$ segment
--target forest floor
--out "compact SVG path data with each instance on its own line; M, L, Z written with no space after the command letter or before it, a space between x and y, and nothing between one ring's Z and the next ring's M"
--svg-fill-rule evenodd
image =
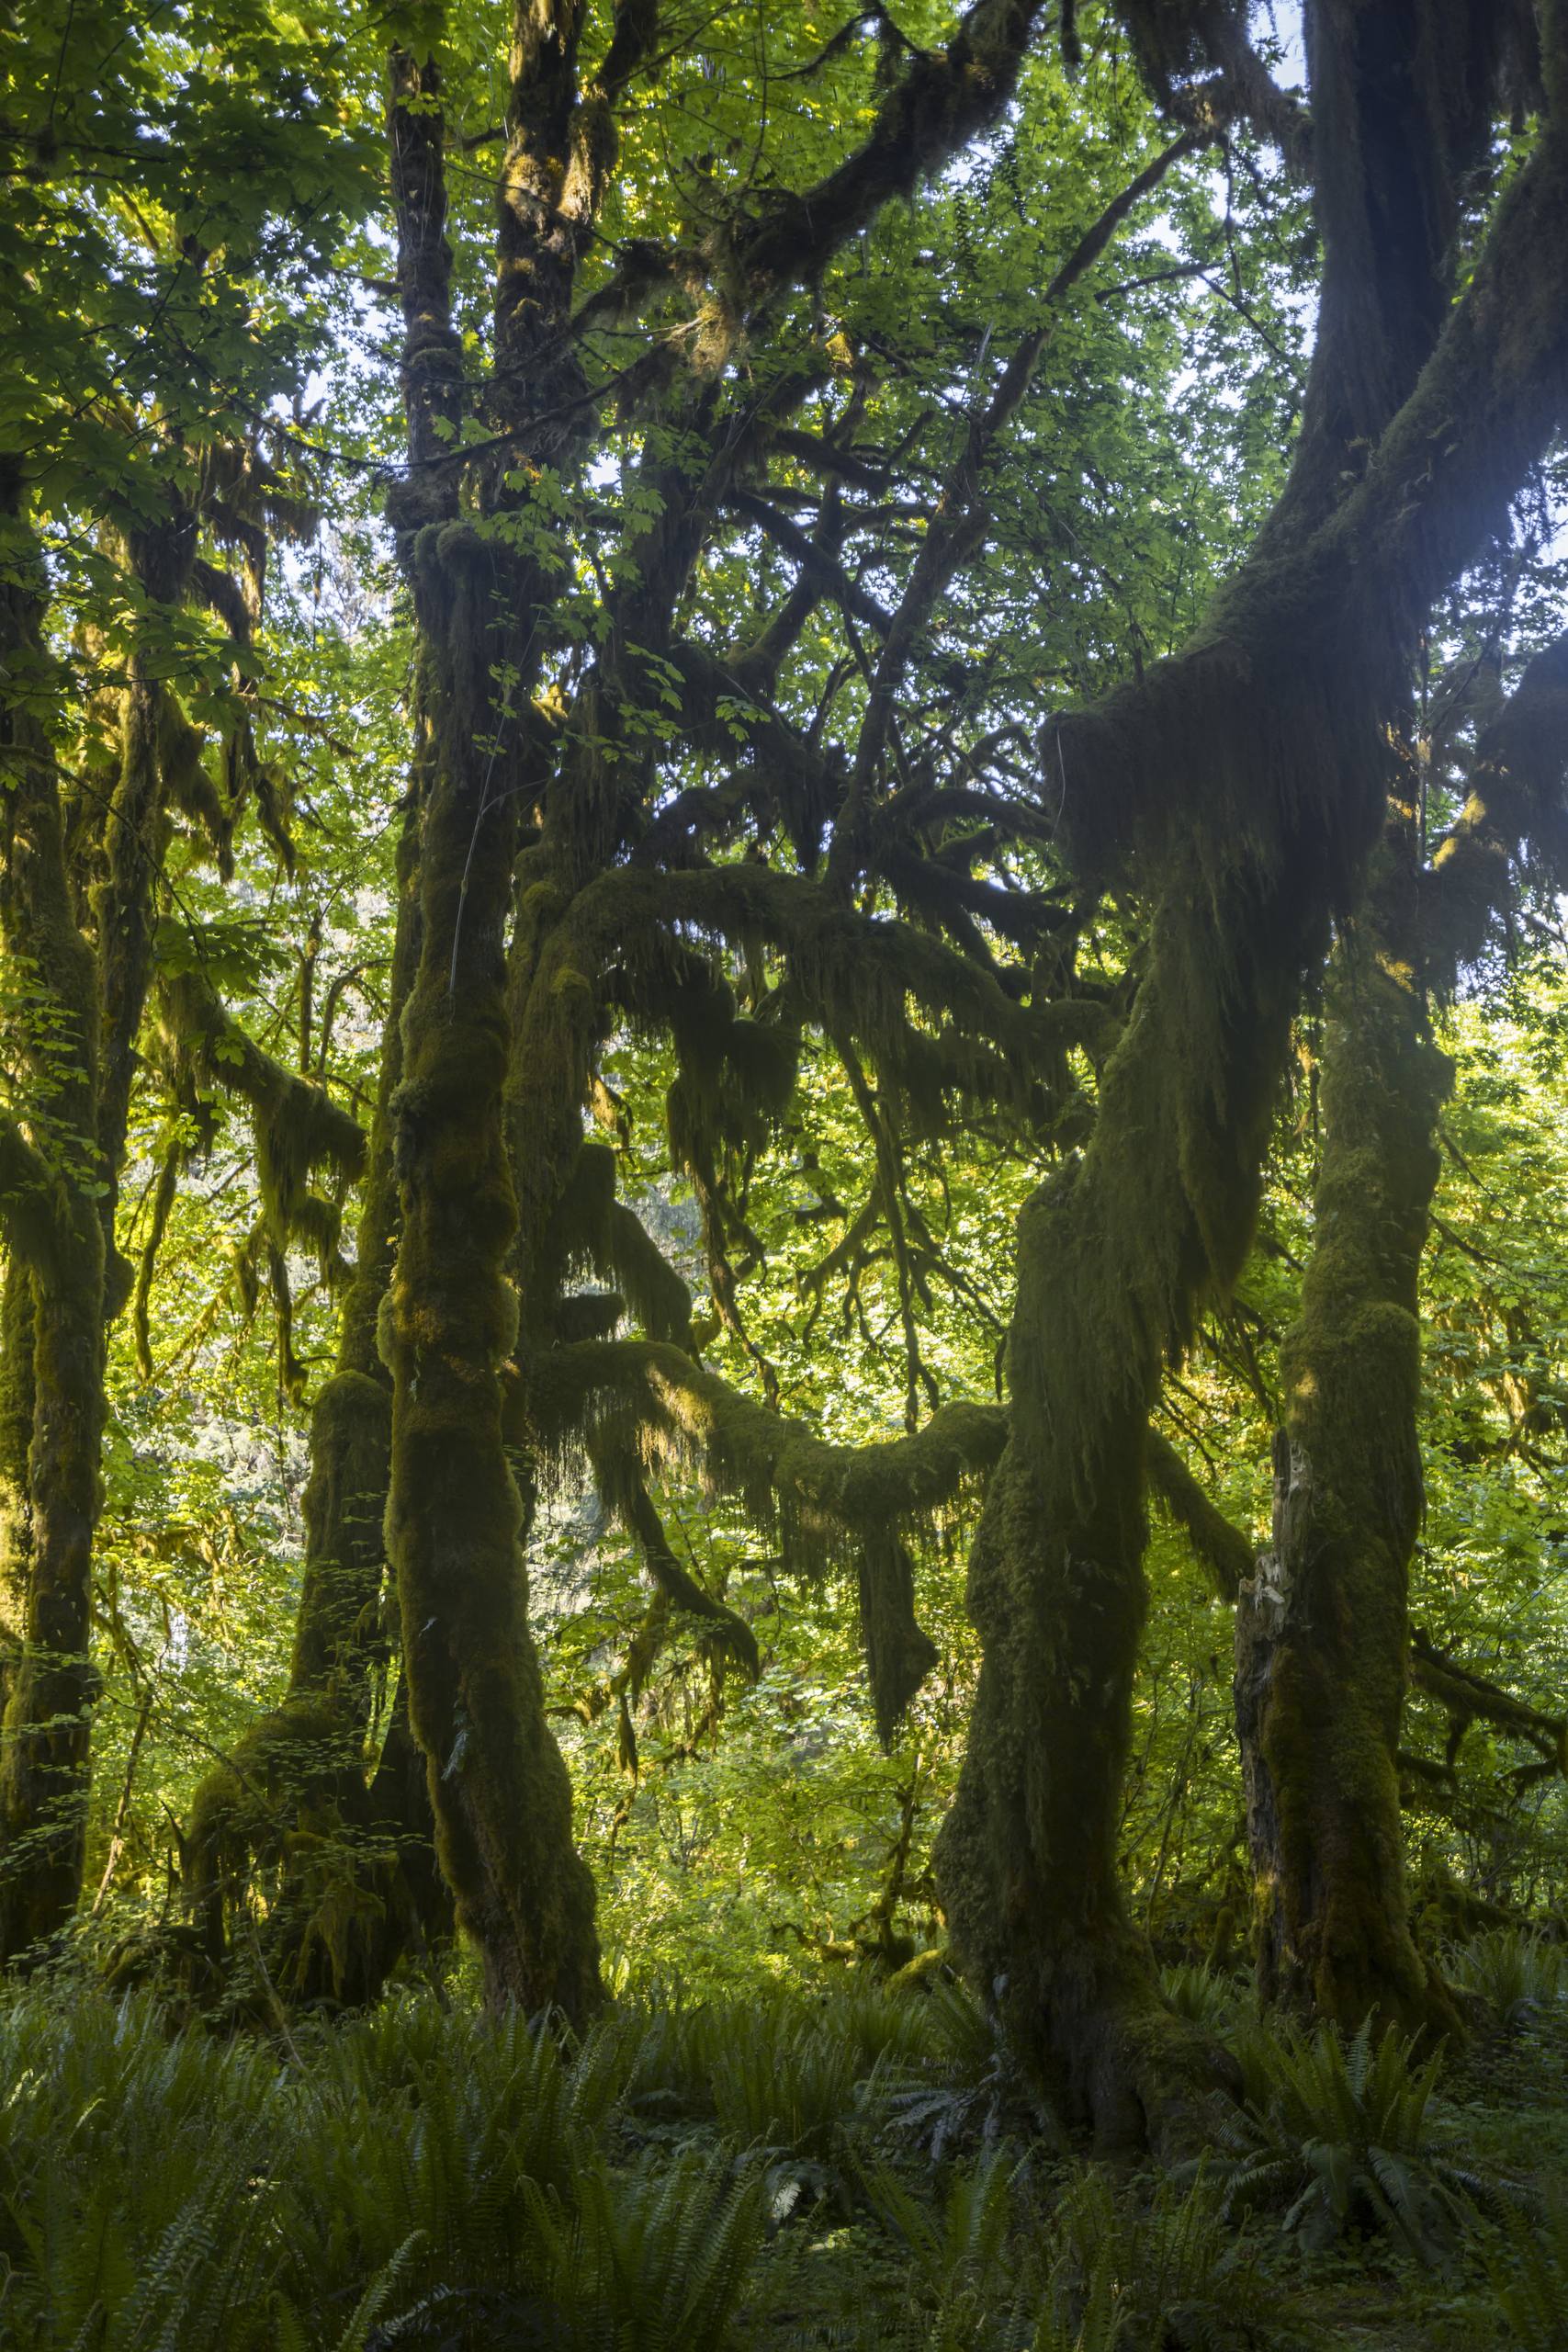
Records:
M1568 2352L1568 1972L1553 1947L1504 1936L1459 1957L1482 2029L1461 2058L1420 2065L1399 2042L1290 2032L1257 2020L1239 1984L1189 1968L1167 1976L1173 2004L1224 2034L1241 2063L1248 2100L1201 2165L1158 2177L1091 2165L1037 2126L983 2017L954 1984L915 1995L781 1988L684 2007L628 2003L570 2048L520 2018L495 2023L454 1992L408 1993L357 2018L274 2018L271 2033L179 2025L167 1999L143 1990L116 2000L87 1980L37 1984L0 1996L0 2346L6 2352Z
M1063 2208L1078 2205L1094 2168L1041 2155L1039 2140L1005 2127L990 2144L1015 2181L1033 2179L969 2301L943 2314L939 2277L962 2270L950 2207L964 2159L954 2152L941 2165L899 2163L902 2180L932 2230L926 2263L912 2265L909 2235L875 2205L841 2217L820 2205L793 2238L782 2231L759 2259L737 2335L750 2351L914 2345L951 2352L968 2343L1061 2352L1187 2352L1201 2346L1220 2352L1568 2352L1568 2007L1520 1997L1508 2019L1480 2010L1477 2039L1459 2058L1440 2064L1416 2139L1453 2185L1452 2204L1428 2210L1419 2248L1362 2202L1342 2231L1290 2224L1280 2196L1252 2200L1238 2231L1184 2230L1179 2185L1135 2174L1118 2180L1119 2198L1063 2221ZM1097 2310L1091 2274L1095 2251L1110 2254L1107 2270L1155 2272L1167 2291L1112 2295ZM1342 2112L1339 2132L1321 2115L1323 2168L1353 2159L1356 2125ZM1075 2243L1082 2219L1120 2241L1112 2247ZM1390 2180L1416 2150L1389 2151ZM1025 2290L1009 2312L1009 2278ZM1047 2314L1030 2331L1030 2302Z

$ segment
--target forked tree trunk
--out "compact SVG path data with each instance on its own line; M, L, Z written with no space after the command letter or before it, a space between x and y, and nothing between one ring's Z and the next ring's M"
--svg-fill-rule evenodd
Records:
M528 1622L521 1498L502 1440L502 1384L518 1316L506 1268L518 1217L503 1105L509 1040L504 955L534 664L531 621L540 581L456 510L456 486L434 424L460 416L462 361L450 314L440 113L434 69L400 53L393 61L392 160L405 323L404 394L415 473L393 513L422 638L422 704L432 724L431 780L421 854L422 954L403 1023L404 1071L394 1111L401 1230L381 1344L394 1379L387 1548L397 1571L412 1724L427 1764L440 1861L462 1925L479 1947L491 2000L584 2018L600 2000L592 1879L572 1844L570 1783L545 1713L542 1680ZM502 304L549 331L554 260L513 249L554 239L536 200L503 210ZM525 413L530 354L510 351L502 400ZM526 130L514 127L506 175L509 185ZM540 38L532 16L518 57L526 61Z

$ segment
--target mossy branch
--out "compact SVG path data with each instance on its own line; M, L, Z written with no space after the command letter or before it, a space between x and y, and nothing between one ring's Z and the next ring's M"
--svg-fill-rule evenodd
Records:
M209 982L197 973L165 976L162 988L164 1006L175 1040L197 1067L204 1083L239 1095L250 1108L255 1139L258 1178L270 1233L279 1246L296 1238L314 1247L326 1271L336 1269L337 1213L333 1205L310 1191L308 1179L314 1170L324 1166L341 1182L355 1181L364 1170L367 1148L365 1131L323 1089L292 1072L256 1045L225 1008Z
M1024 1006L1007 993L992 970L905 922L871 920L835 903L822 884L748 863L657 875L622 867L605 874L580 899L576 922L606 950L617 946L629 961L655 960L673 924L689 924L734 945L763 941L788 957L793 987L810 1015L855 1037L874 1054L908 1033L906 1003L911 1000L935 1019L953 1019L1010 1057L1021 1086L1032 1082L1044 1058L1074 1047L1103 1049L1116 1025L1104 1004L1083 997Z
M759 1525L776 1530L801 1566L817 1567L868 1538L918 1528L957 1500L966 1486L986 1476L1001 1454L1009 1420L1004 1408L962 1401L945 1405L915 1435L861 1447L836 1446L820 1440L805 1422L773 1412L669 1344L628 1339L559 1348L540 1358L512 1396L513 1417L560 1451L584 1431L621 1430L648 1452L695 1465L716 1490L734 1494Z
M1421 1628L1414 1628L1410 1637L1409 1669L1411 1684L1442 1706L1450 1719L1447 1764L1451 1769L1463 1736L1472 1722L1482 1720L1535 1747L1549 1770L1568 1776L1568 1718L1549 1715L1470 1669L1438 1648Z
M1149 1429L1145 1462L1150 1488L1156 1502L1186 1534L1198 1562L1209 1575L1220 1598L1233 1603L1237 1598L1241 1584L1256 1573L1255 1548L1244 1532L1221 1512L1191 1473L1176 1447L1157 1429Z
M945 48L911 51L904 71L883 101L866 139L853 154L808 189L773 192L752 218L728 232L724 259L754 299L781 285L812 282L837 251L892 199L907 197L998 119L1012 94L1032 36L1045 13L1042 0L975 0Z

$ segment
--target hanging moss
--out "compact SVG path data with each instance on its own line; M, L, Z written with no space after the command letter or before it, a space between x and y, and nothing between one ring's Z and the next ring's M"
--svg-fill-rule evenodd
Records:
M867 1533L860 1547L858 1577L860 1619L877 1732L885 1747L891 1745L900 1721L940 1656L936 1645L917 1622L914 1604L914 1563L906 1545L892 1535Z
M164 692L159 708L158 759L165 800L200 830L214 855L221 880L232 879L233 810L221 797L206 766L206 737L189 722L173 692Z
M1156 1430L1151 1430L1146 1438L1145 1465L1152 1498L1187 1536L1196 1558L1210 1576L1219 1598L1234 1602L1243 1581L1253 1574L1255 1550L1246 1535L1218 1510L1172 1444Z
M206 978L193 972L164 976L161 996L174 1057L184 1057L204 1086L237 1092L250 1107L255 1144L257 1178L269 1232L279 1250L297 1239L313 1250L328 1280L344 1279L337 1250L342 1212L336 1201L311 1192L309 1178L323 1166L344 1182L356 1178L365 1167L366 1137L357 1122L320 1087L288 1070L260 1048L230 1016Z
M152 1380L153 1370L150 1321L150 1299L158 1258L177 1192L179 1173L184 1161L184 1147L176 1140L166 1145L161 1159L146 1237L138 1266L132 1299L132 1330L138 1367L143 1380Z
M1424 967L1429 984L1446 994L1461 970L1479 958L1492 932L1506 925L1515 899L1514 865L1526 863L1549 888L1561 889L1568 880L1568 639L1567 631L1530 661L1516 690L1480 734L1463 807L1450 831L1436 845L1428 870L1421 877L1420 934Z
M942 1408L916 1435L858 1448L826 1444L807 1424L782 1415L734 1389L673 1346L637 1340L557 1348L537 1361L510 1399L510 1425L542 1450L569 1453L587 1431L590 1442L627 1453L658 1454L705 1477L716 1491L736 1495L758 1525L778 1533L796 1568L813 1573L836 1557L851 1558L863 1536L901 1531L914 1537L991 1470L1006 1441L1007 1417L999 1408L956 1402Z

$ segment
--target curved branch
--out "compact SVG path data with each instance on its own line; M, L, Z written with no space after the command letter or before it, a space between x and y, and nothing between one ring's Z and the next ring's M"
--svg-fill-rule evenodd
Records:
M808 189L775 192L749 221L728 232L723 259L742 277L754 301L782 286L811 282L834 254L892 199L907 197L999 119L1013 92L1025 52L1045 11L1044 0L975 0L945 49L916 51L881 105L867 138L854 153Z
M511 1419L567 1447L584 1431L621 1430L696 1465L716 1489L736 1495L757 1523L778 1530L787 1551L805 1567L818 1566L854 1543L917 1526L953 1503L971 1481L985 1477L1002 1453L1009 1422L1004 1407L964 1402L945 1405L915 1435L855 1448L825 1442L803 1421L779 1415L744 1395L671 1345L626 1339L560 1347L539 1356L514 1385L508 1408Z
M1191 1473L1176 1447L1157 1429L1149 1429L1145 1464L1150 1488L1158 1505L1187 1536L1199 1564L1209 1573L1219 1598L1234 1603L1242 1583L1256 1573L1255 1549L1247 1535L1221 1512Z

